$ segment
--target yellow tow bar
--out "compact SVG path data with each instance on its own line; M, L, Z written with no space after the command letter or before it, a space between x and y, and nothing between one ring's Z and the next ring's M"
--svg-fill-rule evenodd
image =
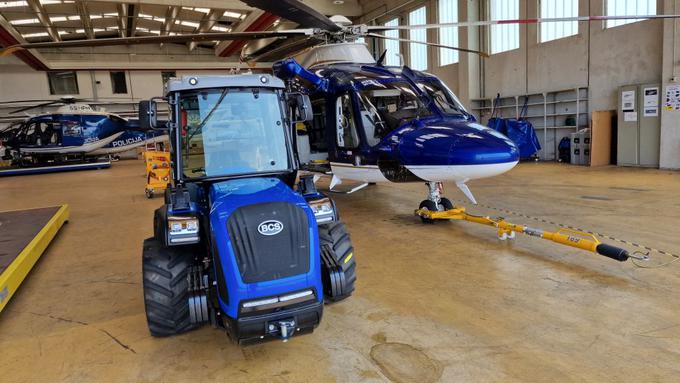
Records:
M522 233L533 237L537 237L551 241L559 244L581 249L602 255L622 262L627 260L631 257L638 258L624 249L602 243L594 235L587 233L569 229L563 228L556 232L552 232L512 223L507 221L503 218L493 218L486 216L480 216L468 214L464 207L457 207L446 211L432 211L425 209L416 210L415 214L425 219L434 220L459 220L472 222L497 228L498 237L502 240L514 238L516 233Z

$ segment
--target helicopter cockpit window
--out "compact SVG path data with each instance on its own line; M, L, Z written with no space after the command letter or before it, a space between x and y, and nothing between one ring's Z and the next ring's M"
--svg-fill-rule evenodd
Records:
M445 85L434 81L426 81L418 83L419 88L424 92L434 101L436 105L443 113L457 115L465 115L468 113L453 92L448 89Z
M225 89L207 90L181 96L180 102L180 115L182 166L184 176L188 178L217 177L244 174L285 171L289 169L289 163L282 108L278 95L275 91L242 89L243 90Z
M343 148L355 148L359 146L359 138L357 133L356 124L353 116L351 99L348 93L337 98L336 103L336 134L338 147Z
M406 83L400 82L370 85L359 92L362 112L362 119L369 144L375 145L387 134L409 120L416 118L430 116L431 112L422 102L413 88Z

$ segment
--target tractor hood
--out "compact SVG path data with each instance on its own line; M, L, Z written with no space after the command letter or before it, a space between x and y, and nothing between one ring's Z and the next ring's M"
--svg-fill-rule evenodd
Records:
M223 310L235 318L243 301L275 296L287 293L312 289L320 301L323 293L320 280L320 263L317 226L314 215L303 197L277 178L245 178L225 181L211 185L209 191L210 209L209 216L211 232L218 258L215 264L217 274L222 274L224 278L217 277L220 302Z

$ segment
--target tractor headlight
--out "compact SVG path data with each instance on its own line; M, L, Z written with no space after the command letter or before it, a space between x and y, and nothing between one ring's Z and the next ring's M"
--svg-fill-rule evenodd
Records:
M169 244L180 244L195 243L199 241L199 222L197 218L192 216L168 216L168 240Z
M315 215L318 224L334 221L335 217L335 213L334 208L332 201L328 198L321 198L323 199L313 200L308 202L310 207Z

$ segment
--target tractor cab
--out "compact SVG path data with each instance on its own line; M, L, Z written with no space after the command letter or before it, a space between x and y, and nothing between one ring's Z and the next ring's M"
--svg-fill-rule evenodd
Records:
M312 119L308 96L287 91L284 82L270 75L188 76L168 81L165 98L170 108L170 119L164 128L169 130L172 149L172 183L166 192L165 204L155 211L153 237L144 241L143 254L145 303L149 329L153 335L162 336L177 334L208 322L224 330L239 344L247 344L276 338L286 340L295 334L310 332L320 323L324 302L343 300L353 292L355 277L355 260L349 235L338 217L334 202L314 188L313 178L301 177L298 183L293 127L295 123ZM140 126L158 129L156 103L152 100L140 103Z

